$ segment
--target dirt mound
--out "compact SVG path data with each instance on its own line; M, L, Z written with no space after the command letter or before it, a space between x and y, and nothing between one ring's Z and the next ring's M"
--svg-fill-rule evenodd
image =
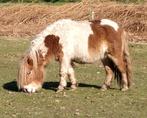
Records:
M33 36L40 32L42 30L49 24L59 19L64 18L69 18L79 20L88 20L90 17L91 11L95 11L95 19L98 18L109 18L117 22L123 27L134 37L129 40L134 41L146 41L147 43L147 36L146 38L147 30L147 4L140 5L128 4L130 5L124 4L119 4L111 2L102 2L104 3L94 1L88 2L84 1L79 3L72 3L59 6L39 4L20 4L0 6L0 36L11 36L20 37L29 36Z

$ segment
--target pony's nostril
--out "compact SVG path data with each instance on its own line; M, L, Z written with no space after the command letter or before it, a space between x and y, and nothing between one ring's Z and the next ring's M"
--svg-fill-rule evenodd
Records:
M25 88L23 88L23 92L28 93L32 93L31 89Z

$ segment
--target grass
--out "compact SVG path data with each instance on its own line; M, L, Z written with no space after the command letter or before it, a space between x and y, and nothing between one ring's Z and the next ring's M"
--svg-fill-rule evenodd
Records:
M121 92L114 81L113 84L113 89L103 92L99 88L104 80L105 74L103 69L97 65L78 65L75 69L77 78L79 83L79 88L75 91L66 90L60 93L55 93L54 89L58 86L59 77L58 72L59 68L56 62L51 63L46 70L46 78L45 83L43 87L39 92L32 94L27 94L22 92L18 92L16 85L17 71L19 59L22 54L29 46L29 41L23 40L3 40L1 37L0 42L0 103L0 118L62 118L146 118L147 114L147 84L147 45L131 44L130 49L133 62L133 66L134 80L135 84L129 91L125 92Z

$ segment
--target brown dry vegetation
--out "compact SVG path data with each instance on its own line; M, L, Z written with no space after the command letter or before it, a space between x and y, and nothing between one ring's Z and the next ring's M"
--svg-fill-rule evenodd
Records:
M131 35L130 41L143 41L147 42L147 5L146 3L142 4L126 4L110 2L99 2L99 0L91 0L91 2L89 2L85 0L81 1L83 2L77 3L70 3L62 5L58 5L32 4L16 4L6 5L0 6L0 36L11 36L18 37L33 36L38 33L42 30L49 24L59 19L64 18L69 18L79 20L88 20L90 17L90 11L94 11L95 13L95 19L98 18L109 18L117 22L128 31Z

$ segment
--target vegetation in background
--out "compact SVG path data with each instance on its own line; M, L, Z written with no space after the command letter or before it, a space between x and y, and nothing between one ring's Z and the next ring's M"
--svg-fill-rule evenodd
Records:
M48 2L54 3L59 2L78 2L82 0L0 0L0 3L5 3L9 2L14 3L35 3Z
M125 3L142 3L146 1L144 0L112 0L115 1Z
M0 0L0 3L4 3L8 2L15 3L35 3L48 2L54 3L59 2L79 2L82 0ZM141 3L145 1L143 0L106 0L109 1L114 1L126 3Z
M97 0L91 1L91 6L88 1L85 0L85 2L79 3L80 2L67 4L61 3L50 4L43 2L45 3L29 4L15 4L10 3L6 4L0 4L0 36L4 36L23 37L34 36L43 30L49 24L62 18L68 18L78 20L88 20L92 17L90 17L91 11L95 11L94 12L95 19L100 19L105 18L113 20L116 22L132 35L130 41L146 41L147 43L147 30L146 26L147 26L146 18L147 5L137 4L139 5L133 4L122 4L114 2L106 2L99 4L100 2Z

